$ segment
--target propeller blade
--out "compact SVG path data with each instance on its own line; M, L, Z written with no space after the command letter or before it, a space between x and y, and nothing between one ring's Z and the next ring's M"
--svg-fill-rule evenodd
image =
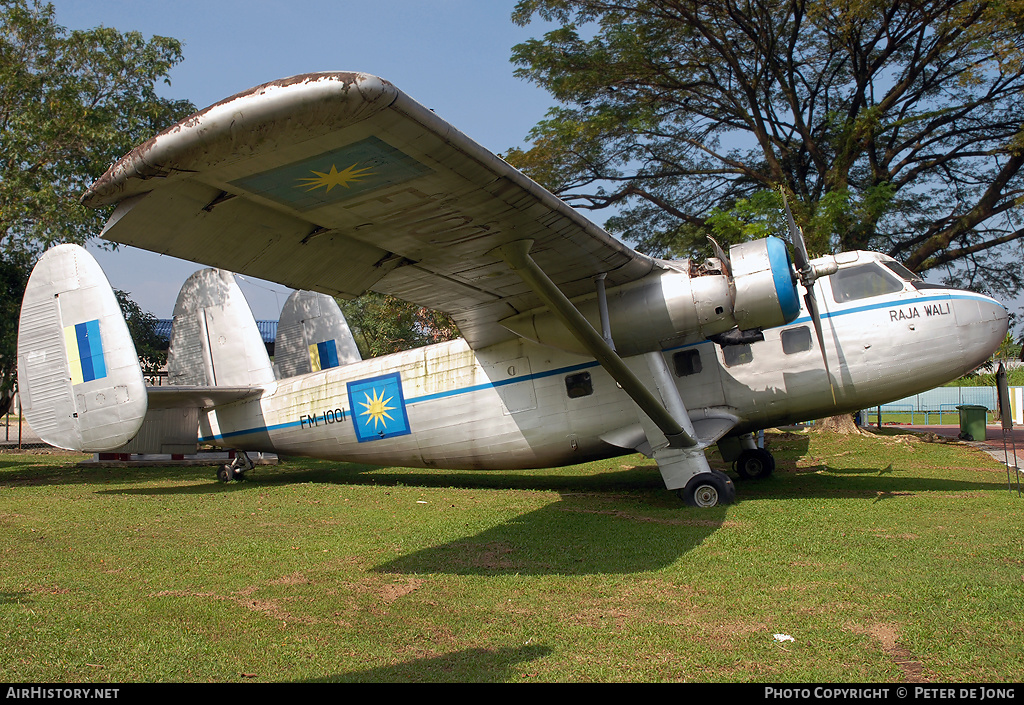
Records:
M802 282L808 288L813 281L813 271L802 231L796 224L784 190L780 188L780 192L782 196L789 226L790 234L794 249L794 260Z
M722 263L726 276L731 276L731 263L727 254L725 251L715 239L708 235L708 239L711 243L716 256Z
M823 329L813 289L808 286L804 297L806 306L814 327L830 388L833 404L836 404L836 398L825 347L824 340Z
M814 327L830 388L833 404L836 404L835 390L832 381L824 341L823 328L815 297L813 285L817 275L810 261L802 231L796 224L784 189L780 188L787 216L791 237L795 252L795 264L800 275L801 282L805 289L805 303Z

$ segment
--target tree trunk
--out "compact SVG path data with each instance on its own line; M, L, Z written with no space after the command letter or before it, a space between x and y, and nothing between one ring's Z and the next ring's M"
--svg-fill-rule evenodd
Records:
M844 414L830 417L816 421L812 430L819 432L829 432L843 434L862 434L863 432L856 423L852 414Z

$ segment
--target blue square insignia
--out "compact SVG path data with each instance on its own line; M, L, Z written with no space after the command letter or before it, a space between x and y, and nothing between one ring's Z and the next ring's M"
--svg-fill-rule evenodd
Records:
M389 374L348 383L347 388L352 418L358 442L364 442L411 434L402 387L400 373Z

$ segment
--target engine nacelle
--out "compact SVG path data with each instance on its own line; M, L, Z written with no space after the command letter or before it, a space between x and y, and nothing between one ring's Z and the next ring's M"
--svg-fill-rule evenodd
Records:
M745 330L783 325L797 317L800 305L791 264L785 244L776 237L735 246L731 250L733 273L717 258L698 266L690 261L666 262L665 268L641 280L608 290L606 295L611 333L616 351L624 357L683 344L698 342L737 328ZM546 309L538 309L504 319L499 323L522 337L560 349L583 354L588 353L558 318ZM597 292L572 301L596 330L602 331Z
M784 242L777 237L768 237L763 239L732 246L730 252L734 297L733 309L737 327L742 330L770 328L787 324L796 318L800 309L800 304L795 271L788 251Z

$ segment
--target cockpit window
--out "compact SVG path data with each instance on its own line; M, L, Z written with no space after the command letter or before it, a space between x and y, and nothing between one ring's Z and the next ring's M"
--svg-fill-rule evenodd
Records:
M917 282L922 281L922 278L898 262L892 261L886 261L882 263L903 280L913 282Z
M872 263L863 265L841 269L830 277L834 299L838 304L902 291L903 284L876 264Z

